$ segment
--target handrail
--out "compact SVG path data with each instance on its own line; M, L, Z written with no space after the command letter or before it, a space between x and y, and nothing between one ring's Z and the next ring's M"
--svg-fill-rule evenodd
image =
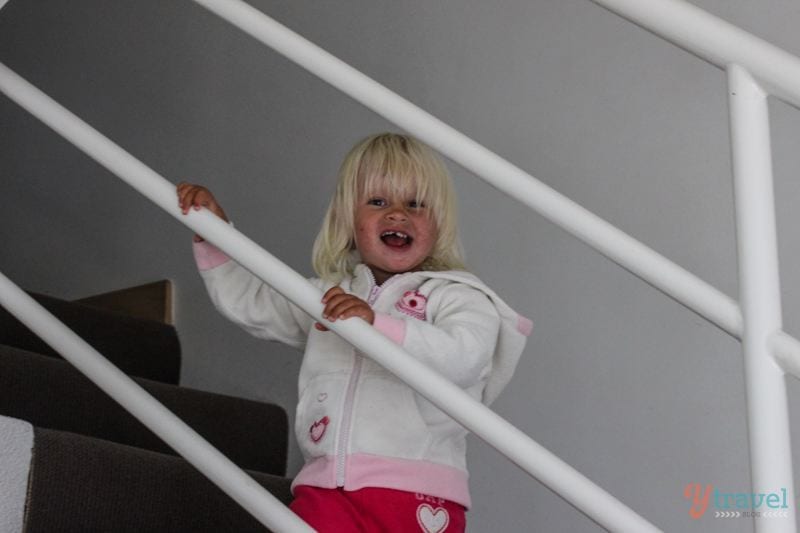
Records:
M724 70L731 64L736 64L748 71L766 91L800 110L800 58L734 25L683 0L590 0L595 3L623 17Z
M387 119L402 127L506 194L526 205L575 236L621 266L737 339L741 340L743 327L741 311L736 301L701 279L489 150L266 15L240 0L193 0ZM800 374L792 369L800 369L800 342L781 344L782 360L794 362L782 366L799 380ZM630 0L628 4L639 5L644 12L650 2ZM781 50L782 63L793 64L800 59L786 60L787 53ZM682 0L652 0L683 4ZM751 35L750 43L759 39ZM770 49L771 45L756 48ZM741 29L736 34L746 34Z
M331 329L397 376L468 429L505 455L517 465L557 493L590 518L608 530L635 533L660 531L624 504L455 385L410 355L372 327L360 320L324 322ZM174 185L0 63L0 90L43 122L175 218L214 244L317 320L322 321L322 293L296 272L264 250L251 240L206 210L183 215L177 204ZM109 388L108 393L114 396L114 390Z
M311 528L248 475L129 377L110 362L4 275L0 272L0 304L4 307L135 417L264 525L277 531L298 532L314 532Z

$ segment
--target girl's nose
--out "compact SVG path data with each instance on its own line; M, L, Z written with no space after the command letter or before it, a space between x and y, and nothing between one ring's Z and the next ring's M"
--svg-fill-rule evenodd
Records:
M408 216L405 209L399 206L392 209L387 213L387 219L394 221L403 221L407 220Z

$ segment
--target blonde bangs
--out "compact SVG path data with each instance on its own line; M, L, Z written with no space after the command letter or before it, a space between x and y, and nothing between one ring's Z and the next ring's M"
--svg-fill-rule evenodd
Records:
M425 157L433 154L416 153L418 150L407 150L407 143L402 143L404 150L399 151L396 146L377 146L370 152L364 154L359 166L354 194L359 201L380 192L394 198L399 198L404 200L413 198L419 203L424 203L432 214L441 213L444 206L442 201L445 195L441 189L441 179L430 179L436 175L443 175L444 169L434 164L439 161Z

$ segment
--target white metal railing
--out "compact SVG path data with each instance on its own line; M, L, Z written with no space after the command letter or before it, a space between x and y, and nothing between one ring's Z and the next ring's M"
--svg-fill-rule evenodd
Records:
M447 125L240 0L194 0L200 4L401 127L419 137L461 165L583 240L616 262L742 341L745 360L752 486L754 494L784 488L794 496L794 487L787 401L784 374L800 368L800 352L791 351L800 344L782 331L767 101L771 93L800 108L800 59L682 0L592 0L727 70L736 199L738 252L742 308L724 294ZM796 508L787 509L787 520L756 519L757 531L796 533ZM773 346L781 349L781 354L773 354Z
M794 487L787 394L784 372L800 378L800 343L782 331L780 285L767 96L773 95L800 109L800 59L723 20L681 0L591 0L727 71L733 165L740 294L743 325L741 334L744 356L752 486L754 493L782 488L794 495ZM756 519L757 532L792 533L797 531L797 510L795 505L788 510L786 519Z
M414 358L363 321L337 321L330 324L322 318L322 293L301 276L239 232L206 210L192 211L187 217L180 212L175 195L175 186L0 63L0 90L31 113L181 222L206 238L316 319L326 325L408 384L471 431L504 454L516 464L559 494L603 527L614 531L637 532L660 531L615 498L462 390ZM115 398L113 387L103 387ZM160 428L147 426L157 434ZM195 466L204 473L203 464Z
M793 493L783 372L774 362L773 349L784 370L800 376L800 342L781 331L776 258L769 247L763 259L750 249L760 240L774 243L774 210L772 205L766 94L773 94L798 107L800 100L800 61L795 57L681 0L593 0L729 71L732 130L734 144L740 262L748 265L741 274L742 311L735 301L519 169L240 0L194 0L421 139L499 189L516 198L735 337L743 339L747 371L754 491L783 486ZM477 402L435 374L413 366L418 363L359 320L333 323L334 330L403 379L445 411L606 528L616 531L648 531L656 528ZM173 186L2 66L0 70L0 89L178 219ZM208 213L201 211L183 221L318 319L321 311L318 293L308 291L303 278L292 272L276 275L284 265ZM791 520L757 520L758 531L795 531L794 509L790 509ZM762 424L763 409L778 413ZM771 442L773 457L763 451L766 440ZM780 442L778 454L773 454L776 440Z
M610 259L738 339L742 336L743 327L741 311L737 302L709 284L489 150L241 0L193 0L387 119L413 134L506 194L526 205L591 246ZM713 44L704 46L716 54L712 56L722 62L728 42L741 37L757 51L748 53L746 64L768 63L775 56L782 70L762 68L775 84L791 84L800 95L800 59L681 0L632 0L616 2L621 10L633 5L643 12L641 24L659 20L657 15L644 19L649 6L664 3L703 16L700 28L708 31L707 24L729 29L724 39L706 38ZM779 342L783 360L795 360L795 366L800 367L800 343L787 342L786 333ZM683 34L682 26L672 30L678 37ZM788 103L800 102L800 96L795 99L786 99ZM661 28L653 25L652 30L658 32ZM613 3L591 0L604 5ZM783 73L797 72L795 77ZM663 6L657 13L670 9ZM682 19L673 23L685 24Z
M734 336L739 336L741 329L741 316L736 302L724 294L527 173L456 130L241 0L193 0L200 4L392 122L411 133L500 190L531 208L645 280Z

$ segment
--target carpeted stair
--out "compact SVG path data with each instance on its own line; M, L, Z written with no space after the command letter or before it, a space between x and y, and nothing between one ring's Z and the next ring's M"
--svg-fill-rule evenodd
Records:
M0 506L0 533L168 531L175 532L266 531L260 524L172 450L6 312L0 308ZM142 376L133 379L281 500L288 504L290 480L285 478L288 425L286 413L278 406L175 386L180 369L180 346L173 326L129 317L35 294L36 299L127 373Z
M30 294L33 298L127 374L176 385L179 380L181 356L179 340L174 327L156 321L136 319L123 314L99 309L38 294ZM54 357L60 357L54 350L0 306L0 344Z

